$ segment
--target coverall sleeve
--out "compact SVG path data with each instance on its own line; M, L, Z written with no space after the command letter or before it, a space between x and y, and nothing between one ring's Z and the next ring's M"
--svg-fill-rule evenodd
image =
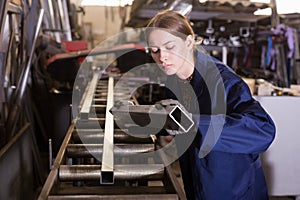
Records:
M257 101L252 97L249 89L242 79L234 78L224 82L226 92L227 106L226 113L220 113L220 114L193 116L197 118L198 130L202 136L202 143L201 147L203 151L208 151L208 150L232 153L262 153L268 148L274 139L275 135L275 125L271 118L258 101Z

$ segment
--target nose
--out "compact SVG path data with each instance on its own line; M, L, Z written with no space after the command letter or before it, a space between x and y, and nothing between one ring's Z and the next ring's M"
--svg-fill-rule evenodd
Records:
M168 53L164 50L160 50L160 61L164 62L165 60L166 62L168 55L167 57Z

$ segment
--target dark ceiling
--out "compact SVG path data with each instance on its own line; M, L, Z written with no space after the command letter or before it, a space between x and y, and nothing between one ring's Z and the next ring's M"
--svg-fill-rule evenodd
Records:
M271 5L264 3L258 3L250 2L250 0L209 0L204 3L200 3L199 0L177 0L173 1L169 0L134 0L133 4L131 9L130 18L127 24L128 27L142 27L146 25L149 19L153 17L157 13L162 10L169 8L171 4L178 3L186 3L192 5L192 9L188 16L190 20L194 22L205 21L212 19L217 20L230 20L234 21L255 22L262 19L266 18L266 16L257 16L252 13L258 9L268 8Z

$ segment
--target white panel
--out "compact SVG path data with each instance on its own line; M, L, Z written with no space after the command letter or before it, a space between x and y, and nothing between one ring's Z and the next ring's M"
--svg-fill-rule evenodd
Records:
M260 97L255 97L262 105L270 115L275 122L277 131L275 139L268 150L262 155L262 159L270 195L273 196L289 195L294 196L300 195L300 116L300 97L279 96L277 97L267 97L258 96Z

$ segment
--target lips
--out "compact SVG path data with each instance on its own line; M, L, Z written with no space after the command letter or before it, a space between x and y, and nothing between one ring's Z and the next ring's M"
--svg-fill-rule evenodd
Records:
M172 66L171 64L163 63L163 65L162 63L163 67L168 68Z

